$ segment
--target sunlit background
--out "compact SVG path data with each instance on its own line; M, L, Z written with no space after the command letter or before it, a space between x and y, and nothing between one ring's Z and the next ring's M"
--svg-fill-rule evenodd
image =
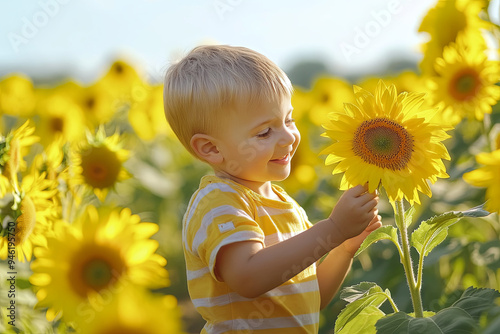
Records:
M434 120L452 136L444 141L452 160L444 162L449 177L432 184L432 198L422 195L413 220L420 221L449 210L466 210L489 200L492 216L473 220L465 219L448 230L449 237L426 258L422 297L425 310L437 312L450 304L469 286L500 289L500 159L500 72L499 68L500 0L446 0L436 9L437 0L288 1L240 0L173 1L145 0L38 0L0 2L0 224L0 333L199 333L204 323L189 300L181 241L181 220L189 200L208 168L188 155L168 126L163 115L162 78L168 66L199 44L224 44L249 47L267 56L285 70L295 87L292 103L302 142L292 162L292 174L281 185L304 207L313 223L328 215L340 194L341 175L332 175L333 166L325 166L325 155L318 154L332 141L322 136L329 112L343 110L344 102L354 102L353 84L373 92L380 78L400 91L426 93L424 106L440 110ZM378 242L356 259L344 286L370 280L389 290L402 311L411 312L408 290L395 248ZM331 333L345 302L337 296L321 314L320 333ZM10 283L4 278L11 271L16 270L16 327L9 323ZM500 308L493 308L481 324L493 333L500 327ZM379 206L385 225L393 224L392 208L384 196ZM15 248L8 246L10 220L18 219ZM471 35L459 43L457 36L465 30ZM452 49L445 57L443 47Z
M416 32L422 18L435 1L431 0L413 1L409 0L317 1L306 3L299 1L197 0L193 1L127 0L91 0L87 1L73 0L56 1L42 0L38 1L9 1L0 3L1 38L0 43L0 73L4 74L19 70L35 78L70 76L85 82L95 80L116 57L123 57L157 80L170 62L201 43L215 43L246 46L263 53L289 72L304 62L317 64L312 69L328 71L343 76L381 72L387 67L414 66L420 57L418 45L430 37Z

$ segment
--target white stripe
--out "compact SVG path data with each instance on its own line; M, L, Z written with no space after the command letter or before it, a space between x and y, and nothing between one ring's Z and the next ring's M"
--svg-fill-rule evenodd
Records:
M241 210L229 205L221 205L223 206L216 207L206 213L201 222L201 225L198 230L197 230L190 249L194 255L198 256L198 248L206 239L209 226L211 225L215 218L225 215L230 215L238 217L243 217L249 220L253 221L253 218L248 215L245 211Z
M286 213L294 213L295 210L293 209L282 209L270 207L263 206L259 206L257 209L257 212L259 217L266 216L271 216L278 215Z
M199 203L205 196L209 195L213 191L218 189L223 192L238 193L228 185L223 183L211 183L204 188L200 190L194 195L189 204L189 212L186 212L183 221L183 230L182 232L183 236L183 240L186 244L185 236L187 235L187 227L193 216Z
M209 268L207 267L203 267L202 269L196 270L195 271L187 270L187 281L199 278L206 274L210 272Z
M304 231L296 231L292 232L282 233L279 232L265 236L265 243L266 247L270 246L279 242L281 242L290 238L303 232Z
M206 326L205 328L209 334L220 334L232 330L250 330L265 329L296 328L319 323L319 312L315 313L303 314L290 317L266 318L263 316L259 317L258 314L251 319L240 319L230 320L218 323L211 326Z
M315 291L319 291L319 288L317 280L314 280L306 282L286 285L282 285L276 288L269 291L259 298L266 297L277 297L295 294L301 294ZM246 301L251 301L255 299L246 298L234 292L222 295L216 297L200 298L191 300L196 307L205 307L222 306L230 303ZM256 299L258 303L258 299Z

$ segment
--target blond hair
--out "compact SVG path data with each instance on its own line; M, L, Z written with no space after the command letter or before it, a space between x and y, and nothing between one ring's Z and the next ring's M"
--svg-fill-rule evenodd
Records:
M222 117L237 107L238 103L249 103L261 101L274 101L287 96L291 96L293 89L290 81L286 75L277 65L261 54L248 48L219 45L197 46L180 61L169 68L165 76L164 85L164 108L167 119L172 129L184 146L196 157L195 153L191 147L190 142L193 135L198 133L211 135L217 132Z

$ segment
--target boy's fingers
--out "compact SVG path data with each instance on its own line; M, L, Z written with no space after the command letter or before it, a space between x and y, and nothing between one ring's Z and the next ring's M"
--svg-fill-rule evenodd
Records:
M358 185L352 188L350 188L350 192L351 190L354 197L358 197L363 195L366 193L368 193L372 195L373 196L378 196L379 194L378 189L374 189L376 190L372 193L369 193L369 188L368 183L363 184L365 185Z
M352 188L351 189L352 194L354 197L358 197L364 194L367 190L368 189L361 185L358 185Z
M379 200L378 196L375 196L371 194L367 193L364 194L358 197L361 203L360 204L361 207L368 212L369 211L376 207L379 201Z
M374 217L365 230L365 231L370 232L371 232L377 229L382 226L381 217L382 216L378 215Z
M382 223L380 221L376 221L374 222L368 226L365 230L367 232L372 232L381 227L382 227Z

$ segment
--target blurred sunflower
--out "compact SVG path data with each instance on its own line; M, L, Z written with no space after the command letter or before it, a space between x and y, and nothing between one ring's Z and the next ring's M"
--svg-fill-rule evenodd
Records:
M85 314L89 317L78 319L80 334L140 334L181 333L181 326L180 313L177 307L177 301L174 296L168 295L157 296L134 287L130 287L113 296L112 300L104 306L102 310L98 312L86 309Z
M26 162L23 157L24 157L31 146L39 140L39 137L33 135L35 128L30 126L28 121L15 130L10 132L6 137L0 137L0 195L2 198L11 186L16 190L18 189L18 182L17 173L26 170Z
M389 76L382 78L384 82L388 85L394 84L398 92L417 92L419 93L426 92L427 86L424 78L413 71L407 70L400 73L394 76ZM378 83L381 78L379 77L367 77L357 83L357 85L368 91L375 91Z
M477 187L487 187L486 194L487 202L485 207L487 211L500 213L500 148L490 153L486 153L486 152L476 155L476 162L484 166L476 170L466 173L463 176L464 180L470 184Z
M301 142L296 151L292 161L292 166L290 176L279 183L289 192L296 193L301 190L312 190L316 186L318 179L318 174L315 168L321 162L313 147L311 140L317 134L313 132L318 128L309 119L312 102L312 98L310 93L305 91L299 87L294 87L294 91L291 100L293 108L293 117L301 134Z
M312 105L309 113L309 117L312 122L317 125L324 124L328 119L328 113L332 110L343 110L343 104L346 102L354 102L354 96L350 85L340 78L326 77L319 77L314 83L310 92L309 92Z
M135 69L126 62L122 60L116 60L110 67L106 74L96 83L100 89L106 90L114 101L113 103L127 101L129 101L133 98L134 92L137 86L142 86L143 82Z
M93 206L87 206L85 212L71 225L67 224L56 232L56 237L47 237L47 247L39 247L35 249L36 260L31 265L33 273L29 281L38 288L37 296L38 300L36 307L48 307L46 318L51 321L61 314L67 322L75 321L82 316L83 310L87 308L99 310L103 303L103 298L127 289L129 284L153 288L160 288L168 285L168 274L165 268L166 259L155 253L158 247L158 242L149 238L159 230L158 224L141 222L139 216L131 214L130 209L111 209L103 208L97 209Z
M75 100L82 110L87 125L90 129L94 129L95 127L110 121L113 117L117 107L113 98L107 88L102 84L98 83L88 87L82 88L77 96L75 96Z
M445 167L441 159L450 159L446 147L440 142L449 137L443 127L430 121L436 111L422 108L424 94L410 93L402 93L398 95L394 84L388 87L380 80L374 95L355 85L356 104L345 103L345 112L331 112L329 123L324 125L326 131L325 135L336 142L320 153L327 154L326 165L336 164L332 174L344 173L340 187L341 191L357 185L368 183L370 192L374 192L380 184L384 187L390 200L393 201L405 198L411 203L420 203L418 191L430 196L432 195L427 179L433 183L439 178L448 177Z
M31 173L23 177L21 185L20 206L20 215L16 220L15 237L16 253L20 262L31 261L34 246L39 245L45 245L45 233L50 227L50 222L57 217L57 211L52 199L57 193L57 182L45 179L46 173L39 174L34 167ZM0 239L0 259L6 259L8 248L8 241L6 236L2 235Z
M60 135L55 137L53 141L46 147L42 153L34 157L33 161L33 165L39 170L47 173L47 179L55 180L61 176L62 176L63 180L67 180L67 163L65 160L65 143L62 136Z
M77 92L82 89L77 83L69 82L56 87L48 89L38 89L37 93L39 97L37 112L40 118L40 121L37 126L37 133L41 138L42 144L46 147L59 136L62 136L65 141L78 141L84 138L85 130L85 124L84 117L80 108L74 100L74 96L80 94Z
M423 47L424 56L420 65L422 72L426 75L431 75L435 74L434 63L435 59L442 56L444 47L456 41L458 36L461 36L467 40L467 44L485 48L486 44L480 29L487 29L491 24L480 18L480 13L487 5L487 1L479 0L445 0L443 1L438 1L435 7L428 11L419 28L419 32L426 32L430 34L430 39Z
M448 121L453 126L457 124L464 118L483 120L485 114L491 113L492 107L500 98L500 86L494 85L500 81L500 62L487 59L484 49L466 45L464 41L460 39L458 43L452 43L444 49L442 58L436 58L436 71L439 75L431 79L430 84L432 91L433 102L442 110L441 117L443 121Z
M145 87L142 95L136 94L135 101L131 106L128 113L128 119L136 134L143 140L151 140L160 135L168 136L174 138L174 134L165 119L163 104L163 89L162 85L155 85L157 86Z
M0 116L6 114L18 117L29 117L33 115L36 101L34 91L33 84L31 80L23 75L11 75L0 80Z
M114 189L117 183L131 176L125 169L123 164L127 159L129 155L129 151L122 149L122 142L119 134L115 134L109 137L106 137L103 127L99 127L95 137L89 138L85 143L80 145L77 149L72 152L70 178L69 182L72 187L82 185L86 192L93 192L103 202L109 191Z

